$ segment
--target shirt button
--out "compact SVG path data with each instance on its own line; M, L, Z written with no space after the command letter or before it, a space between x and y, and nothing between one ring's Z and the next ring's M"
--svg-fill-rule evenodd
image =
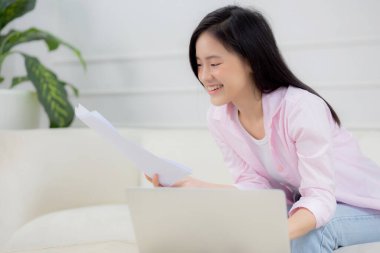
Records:
M280 165L278 165L277 167L277 171L281 172L285 169Z

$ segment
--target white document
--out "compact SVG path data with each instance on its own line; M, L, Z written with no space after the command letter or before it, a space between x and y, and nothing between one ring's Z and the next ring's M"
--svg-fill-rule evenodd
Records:
M86 108L79 104L75 109L76 116L84 123L109 141L116 147L139 169L144 173L151 177L155 174L158 174L160 183L165 186L169 186L187 175L191 174L191 169L176 162L162 159L158 157L132 142L122 137L109 121L104 118L101 114L96 111L88 111Z

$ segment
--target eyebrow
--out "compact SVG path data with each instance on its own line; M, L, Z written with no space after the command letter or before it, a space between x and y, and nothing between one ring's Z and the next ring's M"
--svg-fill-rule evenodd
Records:
M206 60L213 59L219 59L222 57L215 55L212 55L208 56L205 58ZM198 60L200 60L200 58L198 57L195 58Z

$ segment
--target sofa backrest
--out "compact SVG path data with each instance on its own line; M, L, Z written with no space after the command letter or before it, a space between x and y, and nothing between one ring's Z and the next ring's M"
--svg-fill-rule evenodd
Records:
M374 129L370 130L352 130L350 131L358 142L360 146L363 153L368 157L374 161L379 165L380 165L380 130Z
M232 184L232 178L223 160L221 152L207 129L203 128L189 128L185 129L148 129L140 130L139 141L143 147L160 157L174 160L187 166L192 169L192 176L206 181L223 184ZM142 179L142 185L147 185L146 180Z

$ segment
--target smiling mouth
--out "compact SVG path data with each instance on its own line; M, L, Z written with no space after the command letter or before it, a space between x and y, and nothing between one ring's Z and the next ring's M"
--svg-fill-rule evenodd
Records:
M220 85L208 86L207 87L208 92L213 92L217 90L218 90L224 86L221 84Z

